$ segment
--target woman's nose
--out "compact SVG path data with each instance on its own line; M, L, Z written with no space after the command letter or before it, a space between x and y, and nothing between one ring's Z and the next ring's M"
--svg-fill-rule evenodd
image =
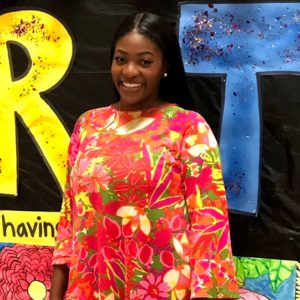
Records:
M136 64L132 63L127 63L125 66L124 64L123 75L129 78L137 76L139 72L137 67Z

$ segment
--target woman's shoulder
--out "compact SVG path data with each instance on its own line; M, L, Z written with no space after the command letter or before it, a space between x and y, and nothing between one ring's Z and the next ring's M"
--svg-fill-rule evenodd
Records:
M100 107L91 109L86 111L79 116L78 120L82 120L99 117L103 117L105 115L109 114L109 116L112 112L112 108L110 104L109 106Z
M80 126L84 127L88 125L90 125L94 123L99 124L105 120L106 120L113 114L112 109L110 105L108 106L102 107L90 109L91 110L86 111L79 116L76 122L77 126L80 124Z
M193 134L197 133L204 134L211 134L212 132L210 126L206 120L202 115L202 114L196 111L185 109L176 105L170 105L166 112L166 116L168 119L169 126L172 131L174 127L176 131L184 132L186 134Z
M113 114L111 106L104 106L106 107L101 107L88 110L81 114L77 119L73 128L73 132L83 132L92 130L96 128L100 128L104 127L107 122L111 119Z
M170 104L167 109L166 111L166 115L172 118L182 119L183 122L188 124L201 121L204 122L205 122L205 120L203 116L199 112L191 110L186 109L181 107L176 104Z

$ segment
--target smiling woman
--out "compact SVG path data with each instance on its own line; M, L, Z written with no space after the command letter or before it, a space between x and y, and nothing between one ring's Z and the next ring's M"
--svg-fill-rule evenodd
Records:
M167 22L159 16L147 13L140 13L125 20L116 31L111 50L111 71L119 101L112 105L88 111L79 118L72 134L69 152L69 169L53 259L54 269L51 296L51 300L65 299L142 300L176 299L181 300L214 298L231 299L238 297L238 289L231 251L225 191L222 176L220 158L217 143L209 126L200 114L177 105L190 101L176 35Z
M120 95L120 99L118 104L120 109L143 109L152 107L160 102L159 93L160 83L167 68L162 52L158 46L148 38L134 31L122 37L117 43L111 69L113 81Z

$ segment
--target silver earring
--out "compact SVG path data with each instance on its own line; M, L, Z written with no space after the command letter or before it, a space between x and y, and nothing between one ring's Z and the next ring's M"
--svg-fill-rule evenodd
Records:
M163 78L167 78L168 74L168 73L165 72L163 75Z

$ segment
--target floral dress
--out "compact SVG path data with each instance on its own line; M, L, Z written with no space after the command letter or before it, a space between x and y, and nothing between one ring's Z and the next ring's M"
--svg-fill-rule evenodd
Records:
M68 264L70 268L68 290L65 298L69 300L100 299L111 300L115 299L130 300L214 298L238 298L238 289L235 277L231 249L225 192L217 143L210 128L201 115L195 112L185 110L173 104L165 104L160 107L142 111L120 111L111 106L88 111L79 118L72 134L69 149L67 185L65 191L52 264Z

